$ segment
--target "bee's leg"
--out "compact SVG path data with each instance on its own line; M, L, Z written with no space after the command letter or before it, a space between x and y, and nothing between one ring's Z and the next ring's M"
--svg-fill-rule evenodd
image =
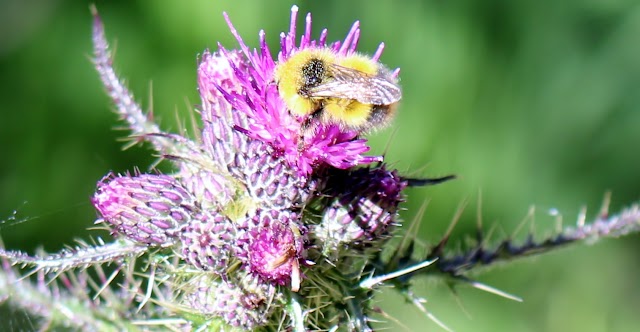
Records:
M301 124L301 127L298 139L298 150L301 151L305 148L305 138L307 134L313 134L316 126L320 117L323 116L323 107L321 106L311 113L312 114L307 115Z
M323 115L324 111L323 113L324 108L321 104L317 109L307 116L302 125L302 130L306 130L310 128L312 124L316 123Z

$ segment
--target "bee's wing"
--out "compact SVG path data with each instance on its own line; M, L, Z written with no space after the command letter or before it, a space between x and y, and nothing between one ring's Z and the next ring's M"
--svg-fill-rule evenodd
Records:
M333 98L352 99L365 104L382 105L387 105L395 103L401 99L401 92L399 87L396 83L385 77L372 75L353 69L333 64L331 67L332 78L327 82L311 88L307 91L311 97Z

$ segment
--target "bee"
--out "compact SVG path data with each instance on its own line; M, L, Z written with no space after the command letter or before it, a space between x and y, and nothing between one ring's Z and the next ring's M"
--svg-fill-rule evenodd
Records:
M277 65L274 76L281 97L292 114L304 117L303 128L308 128L315 119L323 123L337 124L346 129L366 132L383 127L392 119L402 95L396 78L390 70L369 57L357 54L345 56L339 55L329 48L308 48L295 53L288 59Z

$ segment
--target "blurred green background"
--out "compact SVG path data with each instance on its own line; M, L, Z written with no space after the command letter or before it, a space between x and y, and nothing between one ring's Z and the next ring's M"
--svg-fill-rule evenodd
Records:
M401 170L428 177L457 173L461 179L435 187L411 189L403 218L412 221L419 207L430 201L420 231L425 241L439 241L461 201L470 202L452 239L452 248L462 245L475 228L478 195L482 195L482 217L487 228L494 227L496 236L511 234L532 205L538 209L535 230L540 236L554 230L554 220L544 212L557 207L567 224L574 223L580 207L588 206L590 218L598 211L605 191L613 192L612 212L639 199L640 191L640 5L636 0L532 1L398 1L374 2L364 1L299 1L301 19L307 11L313 12L315 33L327 26L331 40L343 38L354 20L362 21L361 52L372 53L381 41L387 45L382 61L391 67L400 67L404 98L394 127L371 136L374 153L386 152L386 160ZM98 180L110 171L147 170L154 160L146 146L121 151L124 132L112 130L119 125L91 62L91 18L88 1L0 1L0 152L0 221L0 235L8 249L57 251L77 238L86 238L96 215L89 201ZM519 304L469 288L459 289L459 302L443 284L416 278L418 293L428 298L427 308L455 331L636 331L640 325L640 236L634 236L577 246L548 255L495 268L473 277L526 299ZM196 55L220 42L230 49L236 46L220 13L227 11L246 42L257 47L258 31L265 28L272 50L276 50L279 32L288 29L291 1L145 1L95 1L116 52L115 66L145 108L151 107L165 130L176 130L176 116L187 120L189 109L199 103L195 81ZM379 306L411 331L440 330L391 291L378 296Z

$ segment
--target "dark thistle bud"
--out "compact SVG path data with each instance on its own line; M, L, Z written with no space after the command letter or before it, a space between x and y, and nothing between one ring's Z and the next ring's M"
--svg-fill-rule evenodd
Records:
M388 237L397 218L398 204L403 201L402 191L408 183L400 177L395 170L391 171L382 166L374 168L367 167L349 171L336 171L330 176L326 186L326 192L324 200L327 207L322 213L321 222L315 226L313 232L324 253L334 253L339 250L341 245L355 246L375 242Z

